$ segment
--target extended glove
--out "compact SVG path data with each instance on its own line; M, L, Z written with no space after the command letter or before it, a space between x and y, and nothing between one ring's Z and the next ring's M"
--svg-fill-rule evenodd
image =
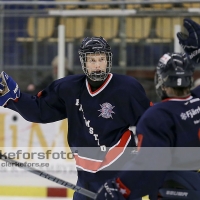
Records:
M200 25L193 21L194 20L188 19L184 19L184 24L183 24L187 31L188 31L188 35L185 34L181 32L176 33L179 40L179 44L183 47L184 50L195 63L199 63L200 61Z
M130 195L130 190L121 182L119 178L117 179L112 179L107 181L99 190L95 199L96 200L123 200Z
M3 71L2 71L0 75L0 106L5 106L9 99L16 100L20 97L20 91L17 83Z

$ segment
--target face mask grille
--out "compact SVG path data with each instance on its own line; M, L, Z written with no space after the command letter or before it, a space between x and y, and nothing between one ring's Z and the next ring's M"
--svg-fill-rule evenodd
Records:
M86 76L92 80L93 81L103 81L107 78L108 74L109 73L110 73L112 65L112 53L110 52L105 52L101 51L103 52L95 52L95 53L93 52L81 53L80 56L79 56L82 67L82 69ZM98 71L93 71L89 74L88 70L86 66L87 59L87 55L92 55L90 54L97 56L95 55L100 55L102 53L106 55L107 66L105 71L100 70Z

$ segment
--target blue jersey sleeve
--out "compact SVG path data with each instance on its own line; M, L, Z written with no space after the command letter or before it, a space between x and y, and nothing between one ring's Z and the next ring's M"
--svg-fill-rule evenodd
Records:
M64 102L61 97L62 90L60 88L60 81L55 81L48 87L42 91L36 96L33 96L29 94L23 93L21 93L21 95L17 103L11 100L8 103L6 107L15 111L19 113L22 117L28 121L39 123L48 123L56 121L61 120L67 117L66 109L65 106Z

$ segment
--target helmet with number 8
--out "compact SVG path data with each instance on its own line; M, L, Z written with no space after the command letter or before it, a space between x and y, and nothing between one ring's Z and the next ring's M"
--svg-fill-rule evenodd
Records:
M188 56L184 53L165 53L160 59L156 68L155 79L155 86L157 94L162 98L164 95L163 87L180 88L191 88L193 81L194 66Z
M82 66L82 69L86 76L93 81L103 81L107 78L108 74L111 70L112 64L112 57L111 48L105 39L101 37L86 37L82 42L78 52L79 54L80 61ZM87 59L87 55L100 55L102 54L106 55L106 59L107 65L105 71L104 70L98 71L92 71L92 73L89 73L89 72L86 65Z

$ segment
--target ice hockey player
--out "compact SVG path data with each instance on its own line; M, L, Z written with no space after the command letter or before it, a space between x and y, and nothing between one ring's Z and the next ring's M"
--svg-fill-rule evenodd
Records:
M180 199L193 200L200 200L200 173L198 173L198 166L200 162L198 150L200 146L200 86L190 91L192 85L194 68L194 63L199 63L200 57L200 25L189 19L184 19L184 25L190 35L187 36L182 33L177 33L179 41L186 53L167 53L162 56L159 61L156 70L155 83L157 94L161 97L162 101L149 109L145 112L139 121L136 128L136 132L139 140L138 145L138 153L131 164L117 177L106 182L100 189L97 195L96 199L101 200L105 199L110 200L130 200L144 195L156 193L156 195L151 195L151 200L161 199L166 200L176 200ZM181 147L185 150L184 153L180 151ZM185 152L188 155L184 156Z
M159 61L156 72L156 88L157 92L162 99L162 101L147 110L138 122L136 129L139 141L138 145L139 149L138 155L129 166L128 170L122 172L118 178L113 180L106 182L99 192L97 200L103 200L105 194L110 197L106 199L118 199L122 200L125 196L129 200L149 194L156 193L156 197L150 199L178 199L196 199L200 199L200 175L197 171L198 169L190 171L186 169L182 171L173 171L172 169L181 170L184 165L190 164L192 155L188 158L183 160L181 156L170 149L169 147L200 147L200 87L194 91L189 92L192 85L192 79L194 67L185 53L167 53L162 56ZM120 196L120 192L114 192L111 188L118 189L124 193L124 197ZM160 147L159 149L153 147ZM145 147L151 147L146 149Z
M35 96L21 92L16 82L4 72L1 73L1 82L0 86L1 92L0 105L18 112L22 117L31 122L42 123L49 123L68 118L68 142L74 155L78 172L78 178L77 185L97 193L99 188L107 179L115 176L118 170L107 170L109 167L123 165L120 160L128 147L136 147L135 137L132 131L132 127L136 125L139 119L145 111L150 107L150 103L141 84L133 77L111 73L112 59L112 55L111 48L105 39L101 37L86 37L82 42L79 51L79 55L84 75L71 75L55 81L50 84L47 88L40 92ZM87 198L75 192L73 200L83 200ZM121 151L114 151L120 146Z

